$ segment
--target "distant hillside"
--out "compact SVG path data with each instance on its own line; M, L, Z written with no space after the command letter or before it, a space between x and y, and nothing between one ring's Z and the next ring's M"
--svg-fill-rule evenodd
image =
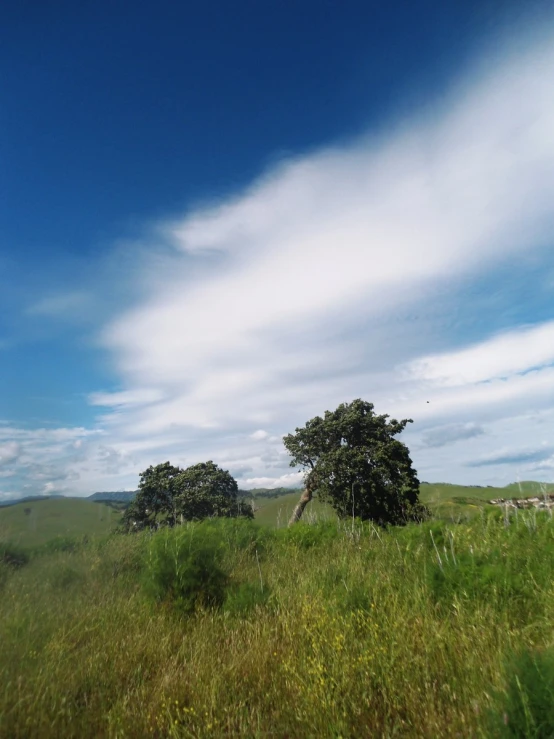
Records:
M130 503L136 495L138 491L118 491L116 492L96 492L87 497L87 499L96 502L102 502L106 501L124 503Z
M273 489L263 488L259 488L248 490L238 489L239 497L246 498L276 498L295 492L299 492L301 488L288 488L281 487ZM130 503L137 494L138 491L130 491L100 492L96 492L87 497L87 499L96 502L105 502Z
M530 496L540 494L543 492L550 493L554 493L554 483L540 483L533 481L523 481L519 482L516 482L506 485L504 489L510 491L515 496Z
M104 536L108 535L120 521L120 512L111 508L109 502L94 502L86 498L50 497L43 496L33 501L20 502L10 506L5 506L0 509L0 540L7 540L25 547L39 546L59 537Z
M275 498L295 492L300 492L301 488L292 488L280 487L278 488L256 488L248 490L241 490L240 488L238 492L240 497L251 498Z
M22 498L5 500L6 501L0 501L0 507L6 507L19 504L20 503L24 503L40 501L52 499L57 499L66 497L67 496L53 494L55 495L47 495L27 496Z

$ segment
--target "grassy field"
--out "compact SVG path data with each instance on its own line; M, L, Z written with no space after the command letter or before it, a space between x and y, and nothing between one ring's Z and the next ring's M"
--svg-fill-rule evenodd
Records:
M549 515L526 510L512 515L508 525L497 510L464 523L431 522L386 532L359 522L300 524L290 530L231 520L192 524L155 534L116 535L77 546L71 551L42 551L22 567L0 566L0 737L92 737L330 737L552 737L554 733L554 523Z
M300 489L290 493L288 493L272 499L259 499L255 501L256 510L255 515L256 520L261 524L278 527L286 527L291 516L299 500L301 493ZM336 518L334 511L330 506L321 502L316 498L310 502L305 512L306 521L334 519Z
M111 507L86 500L73 498L55 498L28 502L0 508L0 538L27 548L41 545L56 537L104 536L112 530L119 520L121 513ZM31 512L26 514L26 509Z
M514 483L505 487L476 487L456 485L446 483L424 484L420 485L420 500L430 507L435 517L447 520L470 517L479 514L486 502L492 499L530 496L540 494L544 491L554 493L554 484L542 485L538 482L528 481L520 483ZM286 526L300 497L300 491L295 491L274 499L264 499L256 500L256 518L260 523L279 527ZM305 510L306 520L313 522L323 520L335 520L336 516L332 508L315 498Z

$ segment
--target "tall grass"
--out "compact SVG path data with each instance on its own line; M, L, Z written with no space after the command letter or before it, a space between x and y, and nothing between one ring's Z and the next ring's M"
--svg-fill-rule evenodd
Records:
M517 516L482 515L467 523L434 522L386 531L358 521L332 521L273 530L250 522L210 521L152 535L117 536L60 551L41 551L20 567L4 565L0 605L0 736L13 737L429 737L552 736L552 672L548 658L554 627L554 523L549 515L520 510ZM218 597L208 597L213 583Z

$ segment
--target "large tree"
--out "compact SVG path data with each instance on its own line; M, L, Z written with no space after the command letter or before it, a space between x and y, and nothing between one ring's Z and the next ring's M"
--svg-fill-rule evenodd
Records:
M174 526L187 520L200 520L207 517L220 516L233 517L240 516L253 518L252 507L245 501L241 501L238 497L237 483L228 471L223 470L211 461L189 467L184 470L167 462L149 468L140 474L139 490L135 498L124 514L122 520L122 528L126 531L137 531L143 529L154 529L163 526Z
M320 500L329 502L340 517L354 516L373 521L383 526L390 524L402 524L412 520L422 520L428 513L419 500L419 483L406 445L394 438L412 419L387 421L388 415L375 415L373 404L357 399L349 403L343 403L334 411L326 411L323 418L318 416L307 422L305 426L284 437L284 445L292 457L291 466L305 468L305 489L289 523L297 522L316 491Z
M172 465L168 461L155 466L151 466L141 473L138 492L133 501L123 514L122 521L123 528L127 530L136 530L157 528L162 525L175 525L177 518L175 502L175 482L178 476L184 471L180 468Z
M177 515L186 520L199 520L207 517L216 516L233 517L240 516L253 517L252 507L245 501L241 501L238 495L238 487L236 481L229 472L220 468L212 461L207 461L190 467L181 473L176 482L176 493L175 498L177 511Z

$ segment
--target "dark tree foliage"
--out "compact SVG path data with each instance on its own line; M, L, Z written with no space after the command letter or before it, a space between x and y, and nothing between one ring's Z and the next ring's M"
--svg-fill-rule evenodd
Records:
M301 500L304 505L292 520L298 520L304 507L311 497L311 492L316 490L320 500L330 502L340 517L354 516L373 521L383 526L390 524L402 524L415 520L422 520L429 514L419 500L419 481L413 468L408 449L403 443L393 438L402 431L411 419L387 421L388 415L374 415L373 404L358 399L341 405L334 411L325 411L324 418L316 417L284 438L285 447L292 456L291 466L303 466L306 470L306 493Z
M221 469L211 461L189 467L180 474L176 483L176 499L177 514L187 520L199 520L213 516L236 517L240 515L252 518L253 514L251 506L240 499L238 495L238 487L236 482L229 472Z
M122 526L129 530L153 529L163 525L174 525L177 521L175 503L175 479L182 473L182 469L172 465L168 461L155 466L151 466L141 473L138 491L134 499L125 512L122 518Z
M253 511L249 504L238 499L237 483L230 474L211 461L195 465L184 470L167 462L149 468L140 474L139 491L123 515L121 525L122 531L138 531L144 529L155 529L161 526L174 526L189 520L199 520L213 516L238 516L253 517Z

